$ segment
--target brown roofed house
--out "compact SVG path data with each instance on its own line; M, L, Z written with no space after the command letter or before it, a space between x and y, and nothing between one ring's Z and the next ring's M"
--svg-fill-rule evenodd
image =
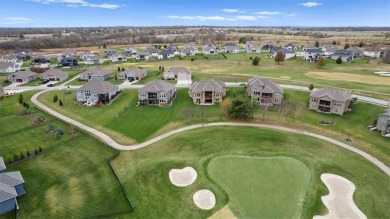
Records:
M343 113L350 110L352 106L352 94L345 90L336 89L332 88L322 88L324 89L319 89L311 92L310 97L309 109L312 109L317 111L326 113L333 114L343 115Z
M222 99L226 94L227 88L225 83L224 82L216 81L199 81L201 82L196 82L190 86L189 93L190 96L195 104L205 105L206 104L214 104L222 101Z

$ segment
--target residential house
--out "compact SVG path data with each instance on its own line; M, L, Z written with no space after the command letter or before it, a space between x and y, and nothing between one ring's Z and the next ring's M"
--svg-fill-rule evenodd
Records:
M5 95L5 93L4 88L2 84L0 84L0 97L6 96ZM1 161L0 163L0 174L1 172Z
M296 46L294 44L290 43L284 46L282 47L287 50L292 51L296 50Z
M129 68L124 71L119 73L119 77L117 77L121 80L128 80L129 82L141 80L145 79L147 76L147 71L143 69L139 68Z
M227 43L229 44L224 44L224 52L227 53L239 53L239 49L235 44Z
M56 81L61 81L66 80L69 76L68 72L63 71L58 69L49 69L44 72L45 73L40 74L40 78L41 80Z
M17 63L4 62L0 62L0 73L11 73L19 71L21 67L21 64Z
M80 74L79 80L83 81L87 81L98 80L104 81L111 77L112 76L112 72L110 70L101 68L91 68L87 70Z
M161 52L154 46L148 46L147 48L146 46L145 52L147 52L153 56L157 57L159 52Z
M288 50L284 48L277 50L274 49L276 48L273 49L274 51L272 58L274 58L278 52L280 52L284 55L284 59L287 60L295 57L296 55L294 50Z
M87 59L94 54L89 51L85 51L80 54L80 59L86 60Z
M102 103L104 104L109 102L116 97L116 96L118 92L118 86L116 86L108 82L100 80L91 80L85 84L77 90L76 98L77 96L77 102L82 103L94 104L98 103Z
M72 49L68 49L61 55L66 58L73 57L75 57L77 54L78 53L74 50Z
M106 57L110 57L115 54L117 53L117 51L113 49L105 49L104 52L104 56Z
M15 82L22 83L26 83L36 79L38 76L38 74L29 70L25 70L27 71L21 71L13 73L7 76L7 78L10 82L14 83Z
M22 61L20 60L16 57L17 56L12 55L10 56L2 56L2 57L1 61L3 62L18 63Z
M203 54L208 55L218 54L218 52L216 48L213 44L207 44L209 45L205 45L203 48Z
M327 56L328 56L334 53L339 50L337 46L332 44L326 44L322 46L322 51L325 53L322 55Z
M283 90L281 86L268 79L257 77L256 77L249 79L249 80L246 87L246 94L250 97L252 101L255 101L261 105L266 105L281 104L283 100L283 94L284 94Z
M378 118L376 126L377 130L381 131L383 134L387 134L390 133L390 108L387 108L384 113L380 114Z
M5 172L5 166L3 161L0 165L4 167L3 171L0 168L0 214L13 210L16 208L19 208L16 198L19 196L23 195L25 192L23 184L25 182L20 172L19 171L11 172ZM0 156L0 161L4 160Z
M171 104L172 101L176 94L176 90L174 85L171 84L161 80L156 80L151 82L150 82L138 90L138 94L139 102L140 105L156 105L163 106Z
M344 62L348 62L348 63L353 61L354 59L354 55L353 55L354 53L350 51L342 50L337 50L337 51L329 55L329 58L335 60L336 60L340 57L343 63Z
M33 58L31 62L31 65L36 68L49 68L51 64L51 60L49 58L42 56L37 56Z
M222 101L222 99L226 94L227 88L225 83L220 81L199 81L201 82L196 82L190 86L189 93L190 97L192 98L194 103L202 105L207 104L214 104Z
M309 109L312 109L321 112L332 114L336 114L341 115L352 108L352 94L345 90L336 89L332 88L322 88L324 89L319 89L311 92L310 97Z
M184 48L181 52L181 56L193 56L197 54L196 49L195 51L194 47L188 47Z
M246 43L245 48L246 52L249 53L261 53L261 47L258 45L251 43Z
M148 52L140 52L135 56L136 58L136 60L149 60L151 56L152 55Z
M58 67L70 67L77 66L78 64L77 59L73 57L66 57L62 59L58 62Z
M349 47L349 48L345 50L351 52L352 52L354 60L356 58L363 58L364 54L363 51L362 51L356 47Z
M305 45L302 50L304 51L309 50L318 49L316 46L312 45Z
M165 49L160 52L158 54L157 58L160 59L170 59L174 57L174 53L173 51L168 49Z
M176 55L180 54L180 48L179 50L178 46L174 45L169 45L166 49L170 50Z
M177 84L181 84L188 85L192 84L192 73L188 68L182 67L172 67L164 71L163 75L163 79L166 80L177 80Z
M381 51L378 46L371 46L373 47L366 48L363 53L365 57L366 56L373 58L380 58Z
M88 65L103 64L104 62L103 58L99 57L101 56L96 55L92 55L90 56L84 60L84 62L87 66Z
M113 63L114 62L123 61L127 61L127 56L121 53L116 53L114 54L110 57Z
M13 56L15 56L20 60L25 61L31 58L31 56L29 52L24 50L17 50L13 52Z
M137 53L138 53L137 49L136 49L133 47L128 47L124 49L124 54L129 57L136 57Z
M310 49L306 48L306 50L304 50L303 54L305 62L306 61L313 62L317 61L322 57L323 53L320 49L316 48L314 49Z

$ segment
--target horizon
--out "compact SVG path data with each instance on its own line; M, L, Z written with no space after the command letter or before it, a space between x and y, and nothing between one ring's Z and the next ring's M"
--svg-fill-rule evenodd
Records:
M351 2L345 1L340 2L336 0L292 0L287 2L280 0L268 0L258 1L254 0L232 1L224 1L218 0L212 1L200 0L194 1L186 0L178 2L173 0L167 0L163 2L150 2L146 4L141 0L133 0L129 1L123 0L14 0L1 3L0 15L0 28L65 28L88 27L176 27L184 26L191 27L199 26L204 27L296 27L309 28L317 27L321 28L330 27L340 28L355 27L390 27L390 1L384 0L375 0L370 2L359 0Z

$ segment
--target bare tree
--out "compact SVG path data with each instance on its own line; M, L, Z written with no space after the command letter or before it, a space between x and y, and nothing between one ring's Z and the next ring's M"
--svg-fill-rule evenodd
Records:
M305 103L300 101L301 102L294 102L292 106L292 114L293 122L295 122L295 119L299 117L302 113L306 111L306 107L307 108Z
M266 112L268 109L270 105L268 104L264 104L266 105L261 105L261 108L260 106L262 113L262 121L265 121L265 118Z

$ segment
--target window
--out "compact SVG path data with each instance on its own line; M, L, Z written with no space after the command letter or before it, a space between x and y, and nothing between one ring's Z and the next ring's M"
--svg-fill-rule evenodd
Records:
M164 93L160 93L160 97L165 98L166 96L166 94Z
M85 96L91 96L91 92L89 91L85 91Z

